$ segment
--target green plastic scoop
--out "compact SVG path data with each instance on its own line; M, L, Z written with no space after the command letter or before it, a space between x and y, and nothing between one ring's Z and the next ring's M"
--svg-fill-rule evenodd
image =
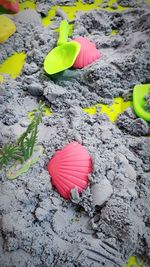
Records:
M147 109L146 111L146 101L145 99L146 95L150 94L150 84L145 84L143 85L137 85L134 87L133 96L133 105L135 112L137 115L145 120L150 122L150 113Z
M73 64L80 51L80 44L72 41L67 43L67 41L69 30L69 26L67 21L65 20L63 20L60 25L59 36L59 38L57 42L57 47L50 51L46 57L44 63L44 68L47 73L52 75L53 74L60 72L71 67Z

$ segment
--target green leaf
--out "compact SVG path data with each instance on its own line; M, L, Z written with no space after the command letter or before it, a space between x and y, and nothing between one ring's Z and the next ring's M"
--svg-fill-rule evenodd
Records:
M45 106L42 102L40 102L38 108L33 110L33 118L31 122L26 130L20 137L17 142L18 144L19 145L20 145L23 152L24 158L24 160L27 160L32 155L34 147L35 146L38 139L38 135L37 137L38 131L38 126L42 121L42 116L44 112Z
M17 160L22 161L23 159L23 154L19 146L14 144L10 144L12 143L9 144L5 144L3 148L0 149L0 168L2 168L2 166L8 164L9 161L12 160L16 159Z
M38 107L38 108L33 111L33 119L29 125L28 126L26 130L18 139L16 143L17 144L7 144L1 149L0 150L0 168L4 165L8 164L9 161L14 159L19 161L22 162L23 162L29 159L32 155L36 144L38 139L38 126L42 121L42 116L44 112L45 106L40 100Z
M12 180L16 178L22 174L28 171L29 168L38 161L40 157L43 153L43 148L42 146L39 146L35 147L34 153L27 161L23 162L24 163L20 165L19 162L16 161L7 172L6 174L7 178Z

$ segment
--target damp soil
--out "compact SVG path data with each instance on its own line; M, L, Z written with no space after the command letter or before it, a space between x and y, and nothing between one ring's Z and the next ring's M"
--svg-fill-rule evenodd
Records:
M77 14L74 25L73 38L84 36L95 42L102 55L99 60L81 70L71 69L51 77L45 74L43 67L43 61L48 52L55 46L58 35L50 26L43 28L39 18L46 7L37 1L38 13L34 14L34 24L30 16L25 20L17 16L13 18L17 27L16 33L0 46L0 63L15 52L26 52L26 62L19 77L13 80L8 76L4 75L4 81L0 89L0 145L15 140L26 128L29 122L27 113L36 108L40 99L52 109L52 114L44 117L39 129L39 142L44 148L44 153L38 162L28 172L21 175L17 180L9 181L6 177L6 168L1 169L0 208L1 215L0 256L1 266L6 267L30 267L34 266L69 267L78 266L85 267L118 266L123 267L131 254L139 255L150 261L150 151L149 124L136 116L132 108L128 108L124 113L120 115L115 123L110 122L108 116L97 111L96 115L91 116L83 112L82 108L101 102L111 104L114 97L131 98L134 85L142 83L150 83L150 10L144 1L138 5L136 1L118 1L118 5L131 6L131 9L121 13L96 10ZM84 145L92 157L93 165L93 171L89 178L88 188L80 195L73 191L71 200L64 200L51 184L47 168L47 164L57 150L62 149L65 145L74 140ZM101 198L95 199L93 193L98 188ZM75 1L65 1L65 5L73 5ZM58 15L56 19L56 24L60 23L61 19ZM117 35L111 35L112 30L117 30ZM61 5L63 1L56 1ZM94 1L83 1L90 3Z

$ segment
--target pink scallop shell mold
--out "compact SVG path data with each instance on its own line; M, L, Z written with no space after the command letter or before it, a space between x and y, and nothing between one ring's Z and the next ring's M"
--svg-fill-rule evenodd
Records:
M48 166L48 171L51 177L51 182L53 186L55 186L60 195L66 199L70 199L70 193L73 188L77 189L79 193L86 189L88 185L88 176L92 171L92 160L86 148L77 142L71 142L71 143L65 146L61 151L57 151L53 158L49 161Z
M88 38L84 37L79 37L75 39L72 41L78 42L80 44L81 48L79 53L73 65L74 68L82 68L92 63L101 57L101 55L99 51L97 49L94 43L88 40Z

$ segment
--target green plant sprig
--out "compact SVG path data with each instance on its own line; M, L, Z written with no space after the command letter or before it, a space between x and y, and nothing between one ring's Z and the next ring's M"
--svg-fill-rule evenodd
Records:
M31 157L33 153L36 142L37 144L38 134L38 126L42 121L42 116L44 111L45 105L40 102L38 108L34 110L33 111L33 118L31 122L28 126L26 130L18 139L15 144L9 143L11 144L5 144L4 147L0 149L0 167L1 169L3 165L7 165L9 161L13 160L17 160L21 162L22 163Z
M11 144L5 144L3 148L1 149L0 150L0 167L4 166L2 165L7 165L10 160L11 159L20 160L18 161L23 162L23 156L22 151L21 151L19 146L9 143Z

